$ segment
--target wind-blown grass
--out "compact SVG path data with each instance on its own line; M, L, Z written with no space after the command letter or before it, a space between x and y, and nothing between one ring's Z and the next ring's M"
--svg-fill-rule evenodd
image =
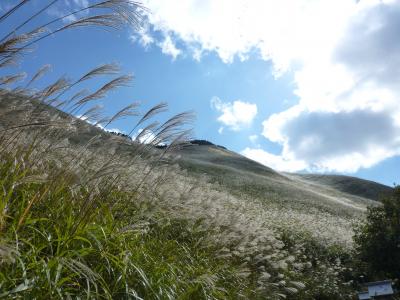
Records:
M24 134L35 135L35 131L31 129L20 134L19 139L14 145L9 145L9 138L3 135L0 174L2 191L0 220L1 244L1 296L8 297L48 298L73 296L103 298L134 297L146 299L207 298L225 298L247 288L235 275L235 265L226 265L212 254L216 251L212 245L201 243L202 238L208 234L183 219L169 219L157 213L150 214L145 192L123 186L122 170L113 160L99 164L103 159L90 160L93 150L76 146L59 148L46 146L41 131L30 141ZM68 156L60 160L67 150ZM89 151L91 155L83 155L84 151ZM67 166L73 162L74 168Z
M296 212L287 211L285 219L295 221L291 227L287 223L277 224L282 211L265 209L263 203L233 196L220 187L189 175L175 166L161 163L159 158L165 154L151 146L126 141L106 133L80 120L72 118L50 107L37 109L38 103L13 95L3 94L1 104L2 120L38 110L43 122L45 115L55 122L54 126L27 126L8 131L3 128L0 146L2 160L0 177L3 193L1 201L1 266L2 290L16 297L76 297L110 298L127 297L149 299L282 299L312 299L317 295L326 295L332 299L343 299L349 292L340 274L346 274L346 267L336 263L346 252L332 242L332 250L324 250L322 239L323 235L310 236L301 229L302 217Z

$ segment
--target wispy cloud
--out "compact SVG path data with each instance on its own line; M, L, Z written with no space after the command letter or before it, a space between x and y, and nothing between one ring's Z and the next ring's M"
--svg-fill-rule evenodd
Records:
M154 44L156 43L156 39L153 36L150 29L150 25L148 24L143 24L142 28L138 30L134 30L130 36L130 39L132 43L137 43L147 50L148 49Z
M158 44L164 54L169 55L175 60L181 53L181 50L177 48L171 37L172 36L167 35L163 41L159 43Z

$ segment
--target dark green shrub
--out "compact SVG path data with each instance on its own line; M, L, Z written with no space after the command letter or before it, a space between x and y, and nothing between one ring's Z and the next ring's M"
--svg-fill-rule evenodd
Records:
M368 208L366 220L355 228L355 237L354 235L356 257L359 261L360 267L366 274L369 280L389 278L395 279L400 279L400 187L396 187L391 195L387 196L382 199L382 206Z

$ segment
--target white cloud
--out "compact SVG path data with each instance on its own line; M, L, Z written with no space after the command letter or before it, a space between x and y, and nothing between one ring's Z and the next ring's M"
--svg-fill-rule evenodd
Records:
M174 60L181 54L181 50L177 48L173 41L172 40L171 36L167 35L164 40L160 43L158 43L162 51L162 53L172 56L173 60Z
M103 130L107 132L110 132L122 134L126 134L126 132L119 130L121 129L115 128L106 128L100 124L97 124L96 126Z
M134 43L136 42L140 45L147 50L152 45L156 42L155 38L151 35L150 28L148 24L144 24L142 28L138 30L133 32L130 36L130 40Z
M361 168L369 168L384 159L400 153L400 127L391 116L391 112L384 111L367 110L359 110L332 112L317 111L313 112L307 111L302 111L296 114L291 112L282 113L271 117L264 123L264 136L283 145L282 158L289 157L307 162L307 170L354 172Z
M328 47L332 43L331 39L342 29L343 20L347 18L352 8L355 4L348 0L339 0L335 1L327 0L318 1L314 0L283 0L279 1L271 0L221 0L217 1L209 0L172 0L168 1L160 0L146 0L142 2L152 12L148 14L149 22L153 25L154 29L165 34L173 33L193 49L199 49L203 52L216 51L224 62L231 62L235 56L243 60L254 49L258 49L264 58L273 60L277 69L287 69L292 61L310 54L310 50L317 52L319 48Z
M146 49L148 49L155 41L153 37L148 33L144 31L140 31L136 34L134 34L130 36L130 40L134 43L134 42L138 42L140 45Z
M306 163L302 161L289 158L284 158L280 155L275 155L261 149L246 148L240 153L243 155L262 164L272 168L279 171L295 172L298 171L303 170L307 167Z
M399 146L400 134L400 37L397 32L400 25L400 2L396 0L365 0L359 1L339 0L335 1L327 0L252 0L222 0L218 1L206 0L145 0L144 4L153 12L147 16L153 29L165 37L173 36L196 60L209 51L216 52L224 62L230 63L236 58L244 60L256 50L264 60L271 60L277 75L287 71L293 72L296 88L294 92L300 102L283 112L272 115L265 120L263 134L266 138L283 146L281 155L273 155L267 152L256 152L261 160L288 169L296 170L301 166L305 169L355 172L360 168L367 168L389 157L400 154ZM240 128L234 103L217 102L215 108L223 114L217 120L236 131ZM246 153L254 153L247 149Z
M154 142L156 138L156 135L150 130L148 130L145 132L144 133L142 128L138 130L137 135L132 139L138 139L139 142L142 143L146 144Z
M368 168L386 159L400 154L400 79L400 40L397 34L397 29L400 24L400 2L378 4L373 1L366 1L367 5L363 7L349 20L345 33L339 37L335 46L326 57L316 57L314 61L306 61L303 67L296 72L297 94L300 99L298 104L283 112L270 116L264 123L263 135L272 141L279 143L283 146L282 158L291 155L307 162L307 168L322 171L356 172L359 168Z
M211 100L211 107L222 114L217 118L218 121L228 127L232 130L237 131L245 127L250 126L257 113L257 105L239 100L237 100L232 103L228 102L226 103L217 97L213 97Z
M154 132L150 130L146 130L144 133L143 130L145 129L142 128L138 129L137 134L131 139L139 141L141 143L146 144L150 144L162 146L163 146L167 145L159 139Z
M148 34L144 33L141 36L141 42L142 46L146 47L150 46L153 42L154 44L154 40L152 36Z
M94 121L89 119L87 116L80 115L76 115L75 117L92 125L94 125L99 128L103 130L104 131L108 132L112 132L122 134L126 134L126 132L119 130L121 129L115 128L107 128L105 127L101 124L96 124L98 123Z

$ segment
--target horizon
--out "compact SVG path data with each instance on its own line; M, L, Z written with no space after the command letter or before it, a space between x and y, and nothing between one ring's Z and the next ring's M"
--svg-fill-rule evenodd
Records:
M133 101L143 101L143 110L163 101L168 102L171 114L194 109L197 116L194 126L195 138L207 140L282 172L308 172L326 174L342 174L379 182L390 186L400 182L400 133L399 86L400 38L395 35L400 13L400 3L393 1L305 1L274 3L270 1L237 1L229 7L229 0L217 4L211 1L177 1L146 0L142 3L151 12L145 12L142 27L139 31L127 27L121 32L114 31L106 32L94 29L75 29L44 40L36 46L36 51L25 57L18 68L32 76L44 64L52 64L52 72L38 83L43 86L64 74L75 78L101 63L118 62L124 72L135 74L133 87L119 89L103 102L105 112L110 115ZM78 8L87 4L87 0L62 0L36 22L41 23L63 14L69 7ZM35 0L10 19L0 33L14 27L29 15L30 6L43 7L43 2ZM111 129L129 133L131 124L125 119L115 123ZM16 0L0 3L2 12Z

